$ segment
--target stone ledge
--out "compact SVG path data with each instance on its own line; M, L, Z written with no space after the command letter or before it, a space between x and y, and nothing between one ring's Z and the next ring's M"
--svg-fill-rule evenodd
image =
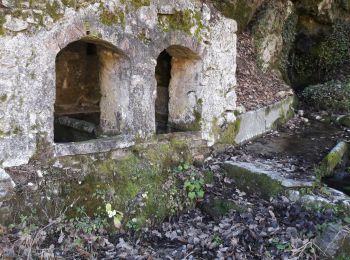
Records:
M288 120L293 110L293 105L297 96L292 95L274 104L252 111L242 114L237 117L240 122L240 128L235 138L235 143L239 144L261 135L267 132L275 127L278 122L282 123Z
M108 152L112 150L127 148L135 145L135 141L133 137L124 135L120 136L109 138L96 139L83 142L70 143L54 144L54 157L58 157L74 155L81 155L97 153Z
M304 181L299 181L291 179L284 178L281 173L265 169L259 165L259 166L253 163L245 162L241 162L227 161L224 163L224 167L229 177L233 178L238 188L244 190L248 192L255 192L260 194L265 197L269 197L274 196L286 189L307 187L311 187L313 184L312 182Z
M82 142L60 143L54 144L54 157L70 156L75 155L84 155L91 154L108 152L121 149L129 148L135 145L136 143L135 137L128 135L122 135L118 136L91 140ZM200 132L176 132L178 133L173 133L156 135L155 138L148 141L146 140L141 143L146 147L149 145L159 144L168 142L174 139L182 139L188 143L188 145L191 149L207 147L205 140L202 139Z

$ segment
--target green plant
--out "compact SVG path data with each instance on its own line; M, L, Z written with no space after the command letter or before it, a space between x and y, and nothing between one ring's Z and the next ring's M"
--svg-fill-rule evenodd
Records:
M284 251L290 251L292 249L290 241L282 241L277 238L275 238L271 240L271 244L279 250Z
M343 221L347 224L350 225L350 216L346 216L348 217L344 217Z
M142 223L138 220L140 219L134 218L130 220L129 220L126 225L126 227L130 230L135 231L133 232L137 232L141 230L141 225Z
M113 218L113 222L114 226L118 229L121 228L121 222L124 216L124 214L122 212L118 211L112 209L112 205L109 203L107 203L106 206L106 213L107 213L109 218Z
M190 164L187 162L182 162L181 164L174 168L174 172L176 173L180 173L189 169L190 168Z
M201 177L201 179L197 179L193 176L195 175L193 173L191 179L185 181L184 186L184 188L187 193L188 198L191 200L195 200L200 199L204 197L204 191L203 189L204 181Z
M308 87L302 92L302 97L306 103L316 108L316 109L329 110L337 112L350 112L350 79L343 82L337 81L330 81L323 84L316 85Z
M217 245L222 245L224 242L220 236L216 234L217 235L214 235L212 242L216 244Z

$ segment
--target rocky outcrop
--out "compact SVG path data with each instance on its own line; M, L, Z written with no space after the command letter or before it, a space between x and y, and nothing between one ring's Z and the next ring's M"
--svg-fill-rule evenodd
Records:
M350 55L348 51L350 46L350 28L349 24L350 18L348 1L320 0L310 0L308 1L297 1L295 5L298 18L296 41L290 55L290 60L293 61L290 65L289 73L291 82L298 88L303 88L307 86L325 82L331 80L338 79L342 79L349 73Z
M350 56L348 51L350 47L350 29L349 25L350 17L350 5L348 0L326 0L286 1L282 0L264 1L214 1L217 8L224 14L237 20L240 31L250 30L255 47L257 63L264 72L272 71L276 73L288 83L292 84L296 89L302 89L309 85L313 85L326 82L335 79L343 80L350 71Z
M278 64L282 57L282 51L287 48L291 39L287 39L283 34L289 18L293 15L294 9L294 4L290 1L268 1L261 7L256 16L252 28L253 34L252 34L257 54L257 60L258 64L263 71L267 72L268 70L279 69Z
M244 31L256 12L265 0L211 0L216 8L225 16L236 20L238 24L238 28L239 32Z

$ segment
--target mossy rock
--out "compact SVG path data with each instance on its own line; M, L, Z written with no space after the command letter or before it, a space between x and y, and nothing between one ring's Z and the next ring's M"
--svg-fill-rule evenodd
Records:
M350 47L350 23L343 21L339 21L332 25L322 25L316 35L308 31L309 29L299 23L298 31L302 32L297 35L293 50L291 51L290 58L294 62L290 64L289 70L290 80L295 87L302 89L310 85L315 85L320 83L324 83L332 79L339 77L344 67L350 67L350 55L348 51Z
M219 147L220 146L230 145L235 144L235 139L240 129L241 122L241 118L237 118L235 122L227 124L227 125L221 128L218 124L217 119L214 119L213 124L212 130L211 131L211 135L214 137L216 145Z
M204 202L200 204L200 208L204 213L208 215L214 219L218 219L226 215L232 210L238 211L242 211L242 209L234 202L226 199L218 198L213 198L206 202Z
M335 168L343 162L343 159L346 154L348 154L349 145L345 142L340 142L327 154L317 169L317 173L322 177L328 177L333 175L334 173Z
M191 36L195 36L196 37L201 38L201 33L205 27L202 21L202 16L200 12L191 10L187 8L186 10L176 11L174 13L167 15L158 14L158 24L161 29L165 32L178 31L182 31L187 34Z
M185 141L174 138L169 141L155 144L140 144L120 158L113 159L111 154L88 156L73 156L61 158L60 163L67 167L83 165L87 172L87 176L81 183L67 184L64 192L71 201L78 198L75 207L84 206L88 215L92 217L98 215L105 213L105 204L110 203L114 209L123 213L124 217L122 222L125 226L132 219L137 221L137 225L141 227L146 225L150 225L162 222L166 218L183 210L191 204L183 187L183 182L172 169L184 162L191 163L192 159L190 151ZM70 218L76 215L75 209L70 209L67 213Z
M342 82L334 80L321 84L310 86L304 89L301 96L303 98L304 102L316 109L332 111L338 113L346 113L350 112L350 79Z
M237 188L248 193L254 193L259 195L266 199L276 196L283 191L283 187L281 181L275 179L266 174L237 165L229 163L224 164L225 173L228 177L234 180Z

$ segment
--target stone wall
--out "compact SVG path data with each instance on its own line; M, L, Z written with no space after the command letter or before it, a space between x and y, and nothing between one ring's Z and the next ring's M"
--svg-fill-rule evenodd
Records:
M190 131L193 126L199 126L203 139L212 144L216 141L212 129L220 127L235 121L234 111L236 99L234 88L236 83L235 77L236 61L236 22L223 17L210 6L197 1L149 0L79 1L8 1L2 1L6 8L1 8L0 34L0 166L6 167L27 163L41 148L54 148L54 109L56 98L56 59L61 50L70 44L78 41L91 42L102 48L98 52L100 63L101 109L101 124L107 133L110 130L118 134L144 137L155 134L155 116L156 84L155 71L157 56L166 49L172 57L172 73L173 81L170 86L173 97L169 104L171 121L176 124L185 125Z

